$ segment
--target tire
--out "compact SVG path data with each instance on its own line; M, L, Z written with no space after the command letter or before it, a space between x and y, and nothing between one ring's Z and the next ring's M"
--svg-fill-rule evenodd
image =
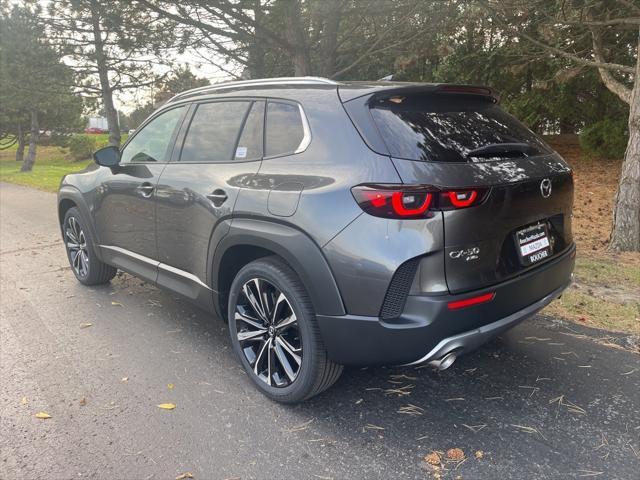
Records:
M319 394L335 383L342 373L343 367L329 360L316 322L314 309L304 286L294 271L278 257L266 257L247 264L238 272L231 286L228 303L228 324L233 347L250 379L261 392L272 400L283 403L297 403ZM262 292L262 301L258 300L257 292ZM260 309L267 312L261 315ZM302 357L298 363L296 357Z
M117 274L117 269L100 261L95 252L95 243L90 231L85 226L79 211L76 207L72 207L66 213L64 218L62 227L64 243L71 269L79 282L85 285L96 285L108 283Z

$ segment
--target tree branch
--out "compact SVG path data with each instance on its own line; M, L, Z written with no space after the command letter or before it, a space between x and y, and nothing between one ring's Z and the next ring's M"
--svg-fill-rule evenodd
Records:
M627 104L631 104L631 89L626 86L615 78L609 70L604 68L598 68L598 71L605 86ZM599 63L604 63L604 56L602 50L602 43L600 31L592 27L591 29L594 57ZM634 81L640 81L637 77Z

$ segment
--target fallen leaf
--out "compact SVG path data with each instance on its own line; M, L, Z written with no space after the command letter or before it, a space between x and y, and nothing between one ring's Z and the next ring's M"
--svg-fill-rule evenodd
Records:
M169 390L173 390L175 385L171 383L170 382L167 386Z
M475 452L475 458L477 459L481 459L485 456L484 455L483 451L479 450Z
M446 454L447 458L452 459L450 460L460 461L464 459L465 457L464 451L458 448L453 448L448 450Z
M112 301L111 304L113 306L118 306L123 307L125 306L121 303L116 301Z
M425 460L428 464L433 465L440 465L441 461L440 455L436 452L431 452L425 456Z
M35 414L35 417L41 419L47 419L52 418L50 415L44 412L39 412Z
M82 323L81 325L80 323L80 328L87 328L93 326L93 324L91 323Z
M21 405L25 405L29 402L28 401L26 396L21 399Z
M164 403L157 405L159 408L167 410L172 410L176 408L176 405L172 403Z
M175 480L183 480L189 478L194 478L192 473L188 472L186 472L176 477Z
M87 402L86 398L83 397L79 402L80 406L84 406L88 403Z

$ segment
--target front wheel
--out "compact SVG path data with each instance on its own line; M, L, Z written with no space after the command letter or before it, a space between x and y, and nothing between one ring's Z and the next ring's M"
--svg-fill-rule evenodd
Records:
M89 285L95 285L107 283L116 275L117 269L100 261L95 254L95 244L88 229L84 226L83 221L77 208L72 206L66 213L63 221L62 232L67 254L71 268L76 277L82 284Z
M241 269L234 280L230 291L228 308L229 326L232 344L246 372L258 389L271 399L284 403L296 403L315 396L331 386L341 375L343 367L332 362L328 357L316 323L314 310L305 288L293 270L277 257L269 257L252 262Z

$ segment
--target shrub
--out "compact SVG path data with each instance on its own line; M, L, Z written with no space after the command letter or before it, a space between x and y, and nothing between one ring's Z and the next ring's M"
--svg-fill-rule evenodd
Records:
M78 161L90 159L93 153L96 149L96 139L88 135L77 134L72 136L69 141L69 148L71 156L74 161Z
M580 135L580 143L582 148L589 154L595 155L606 158L623 158L628 140L628 128L627 121L622 119L618 120L605 119L585 128Z

